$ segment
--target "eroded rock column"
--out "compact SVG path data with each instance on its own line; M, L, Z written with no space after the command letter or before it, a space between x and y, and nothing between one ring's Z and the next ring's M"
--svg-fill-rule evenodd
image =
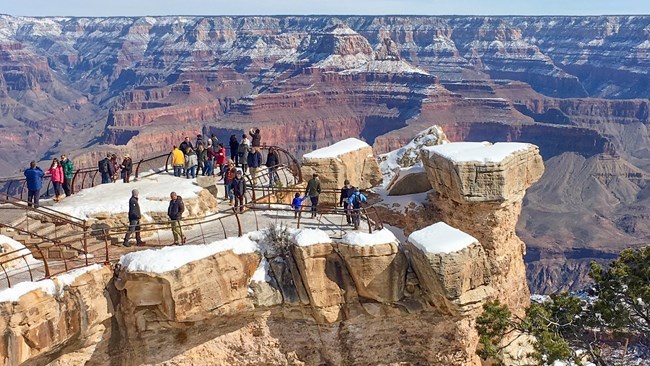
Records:
M515 229L521 210L523 198L526 190L541 177L544 169L543 162L536 145L521 143L472 143L464 142L428 147L421 150L421 157L429 179L436 193L430 195L430 199L438 211L442 221L469 234L477 239L485 249L493 280L493 286L497 292L496 296L508 305L513 311L521 313L529 303L529 291L526 282L524 261L525 245L517 236Z

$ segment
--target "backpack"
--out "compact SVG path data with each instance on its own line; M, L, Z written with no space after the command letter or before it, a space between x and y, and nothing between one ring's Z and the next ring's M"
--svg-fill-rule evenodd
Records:
M108 162L106 159L102 159L99 163L99 169L98 169L100 173L106 173L109 171Z
M357 209L361 207L361 202L360 192L359 194L358 192L353 194L352 204L355 209Z

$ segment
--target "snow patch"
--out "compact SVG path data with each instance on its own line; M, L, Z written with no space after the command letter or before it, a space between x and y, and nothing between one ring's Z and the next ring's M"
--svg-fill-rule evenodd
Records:
M423 149L428 152L430 157L433 154L446 158L456 163L472 162L487 163L500 163L508 157L518 152L527 150L533 145L526 143L498 143L492 144L488 142L456 142L447 144L428 147Z
M473 244L479 242L474 237L460 230L450 226L443 222L439 222L422 229L414 232L408 237L408 241L421 250L426 253L433 254L443 253L447 254L459 251Z
M50 295L58 297L62 296L66 287L70 285L80 276L88 272L100 269L102 266L98 264L93 265L73 270L46 280L31 282L22 282L10 288L0 291L0 302L14 302L19 301L20 297L32 291L39 289Z
M343 75L363 73L374 73L397 74L411 74L430 75L429 73L408 63L408 62L401 60L397 61L391 60L373 60L354 68L345 70L339 73Z
M332 240L327 233L321 230L317 229L299 229L291 232L294 243L298 246L304 247L307 246L324 243L332 243Z
M204 245L195 245L175 246L158 249L152 249L129 253L121 257L119 262L122 268L130 272L139 272L162 273L178 269L188 263L199 260L224 251L231 250L236 254L252 253L258 250L257 243L253 241L247 236L230 238Z
M263 256L256 270L252 276L249 282L268 282L272 280L271 275L270 277L269 272L270 268L268 260Z
M128 203L133 189L137 189L139 193L139 202L142 213L153 212L166 212L169 204L169 195L173 190L184 199L195 198L202 188L195 184L193 180L175 177L171 175L160 174L140 179L136 182L126 184L119 181L115 183L102 184L92 188L85 189L74 195L65 199L55 206L57 210L82 219L86 219L100 213L118 214L128 212Z
M356 232L351 232L345 235L341 238L339 242L345 244L356 246L371 246L390 243L397 242L397 239L393 233L387 228L383 228L382 230L376 231L372 233Z
M341 155L364 148L370 147L367 143L358 139L354 138L349 138L338 142L327 147L315 150L310 153L303 155L303 158L310 159L324 159L335 158Z

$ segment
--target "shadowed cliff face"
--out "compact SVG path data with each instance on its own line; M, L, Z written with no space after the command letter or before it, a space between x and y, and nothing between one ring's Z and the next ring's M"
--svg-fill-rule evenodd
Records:
M15 174L32 159L49 159L63 152L71 154L78 166L95 166L95 157L107 150L130 153L135 159L166 151L184 136L205 132L216 133L221 139L260 126L265 143L282 145L299 154L348 137L364 137L380 153L399 148L420 131L438 123L452 140L528 141L537 144L544 159L556 159L540 182L543 186L569 152L588 160L605 153L646 172L650 168L647 129L650 91L648 31L650 16L554 17L415 17L401 16L209 17L37 18L0 16L0 170L4 176ZM646 215L643 195L627 200L617 200L615 214L596 199L569 209L561 203L551 211L542 204L564 194L562 189L534 191L522 215L529 223L518 226L529 245L542 251L566 240L567 255L573 255L577 239L587 244L591 237L606 238L604 226L585 219L594 211L600 212L624 243L633 243L648 233L641 223ZM590 236L533 235L531 227L551 213L558 217L558 232L569 232L577 214ZM540 282L559 283L573 271L549 272L541 277L533 265L531 278L549 278ZM575 174L563 181L566 186L582 186L585 175ZM559 288L536 284L533 290ZM646 183L633 183L642 193ZM555 259L562 260L565 252L558 250ZM604 190L617 192L610 184Z

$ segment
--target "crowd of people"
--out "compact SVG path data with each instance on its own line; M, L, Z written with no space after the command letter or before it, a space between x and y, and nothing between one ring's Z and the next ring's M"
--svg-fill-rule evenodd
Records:
M214 134L204 140L200 133L193 144L188 136L179 145L172 148L172 163L174 176L192 179L199 175L220 177L224 184L224 198L239 212L243 212L245 205L246 183L245 174L249 175L253 186L262 174L268 176L268 187L279 185L280 181L277 171L280 161L279 153L273 147L269 148L265 163L261 151L261 134L259 129L251 129L248 134L243 134L240 140L233 133L228 142L229 152ZM28 190L28 205L38 208L43 176L50 174L55 195L54 201L59 202L63 193L66 197L72 194L72 181L75 169L71 160L62 154L60 159L54 158L48 170L44 171L33 160L24 173ZM101 175L102 184L116 182L120 176L124 183L129 183L133 165L131 157L127 153L119 164L116 154L109 154L98 162L98 170ZM346 179L341 190L338 205L344 209L347 223L359 229L361 204L367 202L367 198ZM291 204L295 218L299 215L305 200L309 197L311 218L315 218L318 213L319 197L322 191L319 175L315 173L307 183L304 195L296 193ZM145 245L140 236L140 224L141 214L138 198L140 193L134 189L130 198L128 215L129 227L123 241L123 246L130 246L130 236L135 235L136 245ZM186 239L182 232L181 218L185 208L182 198L175 192L171 192L168 213L175 244L184 244ZM259 170L264 166L268 169L263 173Z

